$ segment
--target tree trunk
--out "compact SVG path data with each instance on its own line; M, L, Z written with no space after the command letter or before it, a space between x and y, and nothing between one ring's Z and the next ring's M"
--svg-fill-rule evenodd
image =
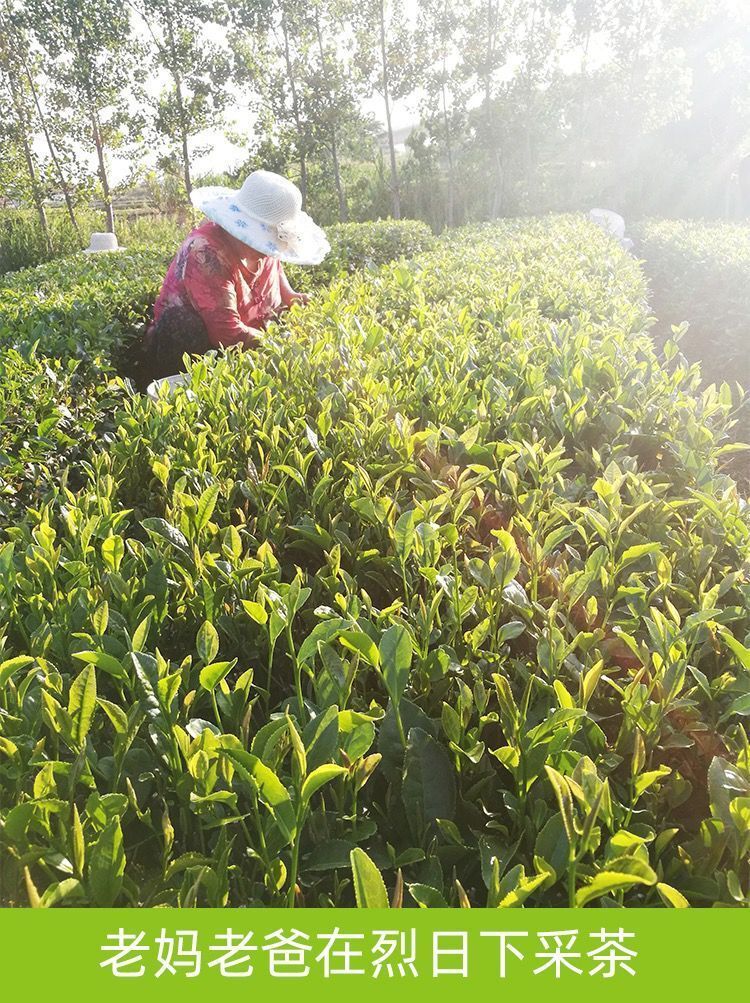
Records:
M591 36L591 30L586 33L583 50L579 83L580 89L578 105L578 132L580 139L578 155L576 159L576 189L573 194L576 204L581 191L586 157L586 139L588 135L587 125L588 111L588 95L587 91L588 77L588 59Z
M447 53L444 47L442 54L442 67L440 87L443 125L447 164L446 211L446 226L451 227L455 225L454 163L446 87L447 71ZM447 22L449 5L446 1L444 8L444 16Z
M447 106L447 99L444 79L441 85L441 89L443 120L445 136L446 153L448 168L447 172L446 205L446 226L450 227L454 226L455 214L454 171L453 155Z
M30 69L24 59L23 63L25 72L41 126L51 158L57 174L58 180L62 190L67 210L73 229L79 240L83 240L82 234L76 218L70 190L55 149L46 121Z
M341 176L338 152L338 143L335 125L332 120L329 126L331 146L331 151L335 185L339 207L339 220L345 223L348 219L348 209ZM315 6L315 25L322 70L325 77L328 66L328 62L325 53L321 31L318 6Z
M491 92L491 70L494 53L494 5L493 0L488 0L487 9L487 41L485 53L484 95L485 113L485 142L488 161L488 174L489 186L487 196L487 206L488 218L492 219L495 215L497 172L497 151L493 151Z
M526 181L526 211L539 212L536 202L537 181L534 140L532 133L532 123L534 119L535 95L534 81L531 64L537 28L537 17L539 13L539 5L536 1L532 7L530 14L528 36L530 47L527 51L527 62L525 75L526 95L525 120L523 134L523 154L524 174Z
M288 29L284 10L282 8L282 18L281 25L284 38L284 47L286 67L292 96L292 110L298 137L297 142L300 165L300 189L302 197L302 208L305 209L307 198L307 156L306 143L302 126L300 109L294 69L291 58Z
M380 33L383 80L383 89L390 159L392 208L392 214L395 219L401 219L401 214L399 181L395 145L391 117L389 87L388 63L386 41L385 10L385 0L380 0L379 10L380 14Z
M493 197L490 208L490 217L495 220L501 213L503 207L504 185L505 184L501 149L497 148L495 152L494 182L492 190Z
M96 149L98 164L98 172L101 184L107 223L107 231L111 233L115 232L114 212L104 156L104 149L97 112L92 108L91 113L91 121L93 138Z
M23 136L23 142L24 154L31 184L32 194L46 249L49 254L53 254L53 247L46 212L32 155L26 136Z
M332 125L331 130L331 148L335 185L337 193L339 208L339 217L341 222L348 222L348 209L340 172L337 141L335 129Z
M22 144L30 182L32 197L39 221L47 253L52 254L53 249L45 207L31 149L26 134L22 132Z
M18 127L18 131L28 175L32 200L38 217L41 231L47 253L51 254L53 249L44 202L43 194L38 175L29 134L29 119L24 102L24 95L20 87L20 81L15 74L14 60L20 56L22 46L14 33L12 40L9 29L2 45L3 68L6 75L11 99L11 103ZM10 8L2 13L10 15ZM5 33L5 23L1 27Z
M20 136L30 184L32 199L38 218L47 253L52 254L53 249L42 192L32 151L28 136L28 122L24 111L22 98L18 91L15 79L11 71L8 76L12 102L18 124Z
M183 178L188 199L192 191L192 182L190 168L189 141L189 132L180 72L178 67L176 55L176 45L170 5L168 4L166 10L166 17L168 36L170 48L170 71L173 77L178 108L178 114L180 126L180 135L183 163Z
M114 212L108 178L104 153L104 145L95 97L92 85L92 70L90 61L83 48L79 37L83 34L83 25L78 21L75 27L78 33L77 52L80 67L86 67L83 85L87 108L92 131L92 139L97 153L97 171L101 185L107 223L107 231L111 233L115 232Z
M189 199L192 190L192 181L190 171L190 165L188 141L188 136L183 130L181 136L181 141L183 157L183 177L187 194Z

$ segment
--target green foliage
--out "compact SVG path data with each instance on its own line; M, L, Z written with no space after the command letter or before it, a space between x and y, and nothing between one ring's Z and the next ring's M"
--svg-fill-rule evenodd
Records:
M43 356L96 360L99 366L118 361L120 351L141 327L158 293L167 265L179 243L179 231L171 220L156 226L144 221L131 231L132 245L115 254L74 255L33 268L13 272L0 279L0 344L11 345L27 353L36 342ZM302 288L314 288L330 281L334 275L367 267L375 267L399 257L409 257L428 248L434 239L426 225L413 221L387 221L362 224L333 225L327 233L333 250L322 265L309 269L289 268L290 280Z
M699 374L678 359L660 366L647 333L646 287L636 262L600 231L576 217L555 217L456 232L422 255L337 280L270 334L261 354L235 352L194 363L189 386L155 401L123 394L111 434L87 448L80 484L57 484L5 531L0 556L0 895L6 903L128 905L524 905L748 905L750 622L748 510L722 467L737 405L728 386L698 392Z
M0 275L36 266L48 260L72 255L81 250L81 244L68 217L62 210L52 209L47 212L52 248L51 252L45 245L44 237L36 214L28 210L0 210ZM139 217L118 217L116 226L119 243L128 250L157 246L176 249L186 228L177 217L146 214ZM107 227L103 213L80 208L75 212L86 247L92 232L101 232Z
M664 328L664 338L669 337L671 326L687 321L690 327L680 340L680 348L690 360L700 362L706 381L739 380L745 389L750 388L750 291L747 280L750 269L750 226L740 223L674 220L643 222L634 232L638 242L637 253L644 258L654 297L654 309Z
M331 252L321 264L312 268L292 267L287 266L286 270L293 284L302 289L329 282L335 277L347 272L353 272L365 268L376 268L388 262L401 258L412 258L417 254L427 250L433 245L435 239L427 224L414 220L379 220L360 223L333 224L325 229L331 246Z
M75 360L38 359L34 352L28 357L11 348L5 348L0 359L0 525L16 521L30 504L35 504L56 484L75 484L79 466L95 442L115 429L109 416L122 395L122 387L113 383L101 372L96 380L86 379Z
M86 256L82 253L37 267L8 274L0 284L0 343L28 354L36 344L41 355L68 359L111 360L144 321L160 287L173 247L162 249L139 250Z

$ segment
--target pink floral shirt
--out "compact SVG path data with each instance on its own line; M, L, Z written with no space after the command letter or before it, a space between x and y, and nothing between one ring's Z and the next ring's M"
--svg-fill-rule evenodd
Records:
M265 257L256 262L252 251L212 221L205 221L187 236L169 268L154 308L154 323L166 307L192 308L204 322L211 344L216 347L253 343L253 329L262 328L284 308L281 294L282 264L277 258Z

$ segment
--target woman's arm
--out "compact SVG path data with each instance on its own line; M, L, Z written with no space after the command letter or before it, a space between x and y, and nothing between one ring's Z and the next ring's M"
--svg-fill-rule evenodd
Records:
M280 266L280 275L279 275L281 299L284 306L289 307L296 303L304 305L309 301L309 295L304 293L294 291L291 286L285 273L283 266Z

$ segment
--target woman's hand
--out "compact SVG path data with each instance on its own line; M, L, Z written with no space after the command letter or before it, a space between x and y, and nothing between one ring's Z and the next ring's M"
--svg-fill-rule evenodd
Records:
M290 284L283 266L279 278L279 291L281 292L282 302L288 311L290 307L292 307L298 302L302 308L310 302L310 298L307 293L296 293Z
M244 343L244 347L247 349L257 349L262 345L265 339L264 332L255 328L248 328L248 334Z
M296 304L303 306L309 302L310 297L307 293L297 292L292 288L282 266L280 273L280 290L282 302L285 308L290 308Z

